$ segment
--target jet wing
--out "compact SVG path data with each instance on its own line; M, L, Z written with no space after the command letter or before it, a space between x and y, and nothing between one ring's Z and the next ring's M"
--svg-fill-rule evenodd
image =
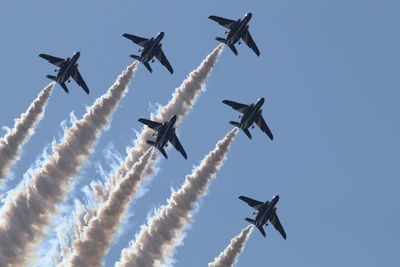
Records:
M257 126L265 133L266 133L271 140L273 140L273 135L266 123L262 115L260 115L256 122Z
M273 216L270 219L271 224L274 226L277 231L281 234L284 239L286 239L286 235L285 231L282 226L276 213L276 211Z
M173 73L173 69L166 57L161 48L160 49L156 56L157 58L163 66L165 66L172 75Z
M76 69L72 76L72 77L79 86L81 86L86 93L89 94L89 89L86 84L78 70Z
M45 54L40 54L39 56L58 67L62 66L61 65L65 60L61 58L59 58Z
M264 204L264 202L258 201L245 196L240 196L239 199L240 199L248 204L248 205L257 210Z
M142 118L141 117L138 121L146 125L152 129L156 131L160 130L159 129L162 125L162 123L157 122L149 120Z
M232 20L216 16L212 15L213 16L209 16L208 18L215 21L221 25L229 29L231 28L231 27L235 22L236 21Z
M184 149L175 133L174 134L170 141L172 145L176 148L176 150L180 152L185 159L187 159L187 155Z
M248 105L243 104L228 100L224 100L223 103L228 105L232 107L234 109L242 113L247 109Z
M242 39L247 45L247 46L253 50L257 56L260 56L260 52L250 34L248 30L242 38Z
M148 39L144 38L129 34L125 33L124 35L123 33L123 37L124 37L132 41L138 45L143 47L147 43Z

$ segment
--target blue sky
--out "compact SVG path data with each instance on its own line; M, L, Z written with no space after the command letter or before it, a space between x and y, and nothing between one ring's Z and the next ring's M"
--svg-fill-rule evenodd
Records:
M78 195L80 187L99 177L95 166L99 162L107 166L104 152L111 144L123 155L134 138L133 129L141 129L138 118L148 116L156 103L165 104L173 91L218 43L212 38L223 35L224 28L207 18L211 14L235 19L247 12L253 12L250 30L261 52L259 59L248 47L240 45L238 58L225 49L198 102L180 127L180 138L190 158L186 161L175 151L169 150L169 161L161 160L160 170L147 187L149 192L132 204L130 220L106 258L106 266L111 266L146 219L147 214L169 198L171 187L179 188L184 178L231 128L227 122L236 118L238 114L220 102L225 99L250 103L263 96L266 100L263 113L275 137L272 142L256 128L252 131L254 139L250 141L242 132L237 135L227 160L202 202L182 246L175 253L176 266L206 266L247 223L242 219L251 215L249 207L236 198L245 195L264 201L276 194L281 196L277 209L288 236L286 242L268 225L266 240L255 230L236 266L398 266L400 261L397 250L400 237L399 192L400 128L398 121L399 105L400 36L398 32L400 3L396 1L316 0L294 1L87 1L1 1L0 6L0 75L3 95L0 107L0 125L12 126L14 118L18 117L48 82L45 75L53 71L53 67L37 56L42 52L65 58L76 51L81 51L80 70L92 93L88 96L74 84L70 85L70 94L66 95L59 86L55 88L44 117L31 140L25 146L21 159L13 168L15 179L11 187L18 182L46 145L61 133L60 123L68 118L72 110L79 119L98 96L102 95L131 60L128 56L139 48L121 36L125 32L149 38L162 30L166 33L163 42L164 51L176 71L172 76L158 63L153 64L153 75L140 66L125 98L114 115L110 129L102 135L72 195Z

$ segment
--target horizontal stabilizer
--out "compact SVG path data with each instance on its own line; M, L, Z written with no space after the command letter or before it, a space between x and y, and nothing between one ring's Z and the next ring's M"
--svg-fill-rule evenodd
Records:
M135 59L140 61L140 56L134 55L130 55L131 58Z
M160 149L159 147L159 150L163 155L167 160L168 158L168 154L167 156L166 152L162 146Z
M65 83L60 83L61 86L68 95L69 91Z
M254 220L250 218L245 218L246 221L254 225L255 224L255 220Z
M234 121L232 121L228 122L236 127L239 127L240 129L240 124L239 123Z
M266 234L262 226L259 226L257 227L263 236L266 237Z
M157 144L153 141L147 140L146 143L150 145L155 147L156 145Z
M149 63L147 62L142 62L148 70L151 74L152 72L152 70Z
M54 76L50 75L46 75L46 77L54 81L57 81L57 78Z
M220 42L224 43L225 45L227 42L227 40L223 38L220 37L216 37L215 39Z
M232 43L231 45L229 45L230 48L237 57L238 53L238 52L236 48Z
M246 134L249 139L253 139L252 138L250 131L249 132L248 128L243 128L245 129L242 129L245 134Z

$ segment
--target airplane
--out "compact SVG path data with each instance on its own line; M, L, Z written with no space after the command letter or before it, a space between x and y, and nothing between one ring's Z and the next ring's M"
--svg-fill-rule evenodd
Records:
M273 135L266 123L262 115L261 107L266 99L261 98L254 104L247 105L228 100L224 100L223 103L229 105L234 109L242 113L238 118L241 118L240 122L230 121L229 123L233 125L242 129L249 139L252 139L252 137L248 127L254 128L254 123L273 141Z
M76 52L71 58L69 57L65 59L59 58L45 54L38 55L43 58L52 64L56 66L55 72L57 72L57 76L47 75L46 77L60 84L66 93L70 93L65 83L68 82L68 84L71 80L70 78L74 79L77 84L82 87L85 92L89 95L89 89L86 84L78 70L78 64L76 63L80 55L80 52Z
M213 20L220 24L228 29L224 34L228 34L226 38L216 37L215 39L229 46L230 48L236 56L239 54L235 46L236 43L241 44L240 39L244 41L247 45L250 48L254 51L257 56L259 56L260 52L250 34L249 30L249 26L248 24L252 16L251 12L244 15L243 19L233 20L228 19L212 15L213 16L209 16L209 19Z
M168 140L176 149L176 150L180 152L185 159L187 159L187 155L177 136L176 135L174 126L178 117L174 114L170 119L170 120L163 123L153 121L142 118L141 117L138 121L146 125L155 131L152 136L157 135L156 141L146 140L147 144L156 147L163 155L168 160L168 156L163 148L168 146Z
M250 206L257 210L252 214L257 214L256 218L254 219L249 218L245 218L245 220L256 226L264 237L266 237L266 234L263 228L264 225L267 226L269 221L274 227L282 236L286 240L286 235L285 231L282 226L276 213L276 205L279 200L279 196L277 195L272 198L271 201L262 202L243 196L238 197L245 202Z
M173 69L162 50L162 46L161 41L164 36L164 32L161 32L156 35L158 36L148 39L129 34L126 33L122 36L132 41L143 48L141 48L137 52L142 52L140 56L134 55L130 55L130 57L135 59L141 61L149 71L151 73L153 72L150 66L149 61L153 62L156 61L152 58L156 57L162 65L166 67L171 74L173 74Z

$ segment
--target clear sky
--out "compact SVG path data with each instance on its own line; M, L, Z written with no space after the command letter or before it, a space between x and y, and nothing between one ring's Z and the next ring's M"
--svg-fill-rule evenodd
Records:
M60 123L68 118L71 110L81 119L86 107L106 91L125 67L132 62L128 55L137 52L138 47L120 35L129 33L149 38L162 30L166 33L163 42L164 51L176 72L171 76L159 63L154 63L152 75L141 64L127 95L114 115L111 127L101 137L95 151L82 171L71 197L81 197L79 188L100 177L95 166L99 163L108 168L105 152L111 145L125 157L125 147L131 145L135 137L133 129L140 130L139 117L148 117L156 103L165 104L173 91L218 43L213 37L223 36L224 28L207 18L210 14L236 19L248 12L254 13L249 28L261 52L260 58L244 45L238 46L239 56L225 49L200 98L179 129L180 138L189 156L187 162L175 150L168 150L169 160L161 160L159 172L147 187L147 193L131 205L130 218L106 258L106 266L112 266L152 210L165 202L173 188L178 188L192 169L232 127L226 122L237 119L237 113L220 102L225 99L246 103L265 97L263 114L276 138L272 142L258 129L252 130L253 141L240 132L234 142L225 164L203 199L182 246L175 252L176 267L203 267L222 251L233 237L247 225L243 218L250 216L253 211L237 197L243 195L264 201L279 193L278 213L288 235L286 242L268 225L266 240L256 230L252 234L237 266L375 266L399 266L400 217L399 213L400 193L400 131L399 116L400 66L399 1L338 0L270 1L50 1L0 1L0 76L2 91L0 102L0 125L10 126L49 81L44 77L55 69L37 55L43 53L65 58L76 51L81 51L80 70L92 92L88 97L76 84L70 83L70 94L66 95L59 85L55 87L44 117L35 134L25 146L21 159L13 168L14 181L8 187L13 187L51 141L62 133Z

